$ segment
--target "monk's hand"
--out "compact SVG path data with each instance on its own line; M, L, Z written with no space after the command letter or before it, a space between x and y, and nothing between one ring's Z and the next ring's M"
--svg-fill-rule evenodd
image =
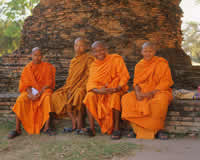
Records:
M40 94L41 94L47 89L51 87L45 86L44 86L41 90Z
M137 85L134 87L136 98L136 99L140 101L144 99L145 97L144 98L144 93L141 92L141 89L139 85Z
M145 98L143 93L139 92L135 92L136 94L136 99L140 101L141 101Z
M117 86L119 87L115 88L115 92L120 92L122 88L121 86Z
M109 88L103 87L99 89L96 89L96 88L92 90L94 92L98 94L110 94L115 92L115 88Z
M144 93L144 97L148 99L154 98L152 97L154 96L153 92L146 92L148 93Z
M39 99L41 95L39 92L38 94L34 95L33 94L32 100L34 101Z
M145 93L145 97L149 99L153 98L158 91L159 93L159 90L153 90L153 91Z

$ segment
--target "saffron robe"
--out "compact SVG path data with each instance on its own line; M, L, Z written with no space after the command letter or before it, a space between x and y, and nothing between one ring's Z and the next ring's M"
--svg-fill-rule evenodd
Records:
M127 69L123 59L122 57L116 54L111 54L109 55L107 54L104 60L98 60L96 59L92 64L90 69L88 82L87 85L87 92L86 96L84 100L84 103L89 111L96 120L100 126L101 128L101 132L111 134L113 129L113 109L120 111L121 111L121 96L124 92L128 90L128 88L127 83L130 77ZM115 88L119 86L123 87L122 88L122 91L111 94L97 94L91 91L91 90L95 88L99 89L107 85L107 88Z
M51 98L52 102L52 109L55 113L61 117L65 115L68 112L75 112L80 110L81 109L86 92L86 85L88 78L89 72L89 68L94 59L95 58L87 53L86 53L79 56L74 57L71 61L69 69L68 77L67 77L65 85L53 93Z
M134 81L133 88L137 85L141 88L141 92L144 93L150 92L154 90L161 90L155 94L153 98L150 99L146 98L140 101L136 99L135 91L128 93L122 97L122 119L128 120L132 125L137 136L136 138L153 139L155 134L164 127L164 123L166 116L169 104L172 99L172 91L170 87L174 84L171 76L171 72L168 63L165 59L160 57L154 56L150 61L146 61L143 59L137 64L135 68Z
M12 109L20 120L25 130L30 134L39 134L41 129L49 118L49 112L51 112L50 97L52 93L55 86L55 71L56 73L54 66L50 64L45 62L41 62L40 64L35 64L31 62L27 64L22 72L20 81L19 86L20 96L17 98L16 103ZM46 89L40 97L40 98L34 101L30 100L28 97L27 88L31 87L37 89L39 92L44 86L48 86L51 88Z

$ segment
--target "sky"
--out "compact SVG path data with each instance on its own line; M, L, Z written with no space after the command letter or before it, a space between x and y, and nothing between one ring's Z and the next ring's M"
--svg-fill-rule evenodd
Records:
M184 13L183 17L182 19L184 23L188 22L189 21L194 21L199 23L200 25L200 4L196 4L195 1L196 0L182 0L181 4L180 5L180 6L182 9Z

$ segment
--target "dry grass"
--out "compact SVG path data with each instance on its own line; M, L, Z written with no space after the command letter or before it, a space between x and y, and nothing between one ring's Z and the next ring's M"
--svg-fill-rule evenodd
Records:
M16 160L20 159L31 160L58 160L56 159L65 160L94 160L111 159L115 156L119 156L121 157L134 154L134 152L139 148L135 144L122 139L117 141L110 140L110 136L102 135L99 132L96 137L91 138L84 136L79 136L72 133L70 134L61 134L61 129L65 124L70 122L66 122L59 123L59 128L57 136L49 136L41 134L42 135L28 135L23 131L23 135L18 137L13 140L7 140L7 136L8 132L14 128L14 123L13 119L8 121L0 122L0 160Z

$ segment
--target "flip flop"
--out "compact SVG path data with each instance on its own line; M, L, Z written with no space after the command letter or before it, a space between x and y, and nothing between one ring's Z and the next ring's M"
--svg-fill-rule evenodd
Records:
M12 139L22 134L20 133L19 133L16 131L10 131L8 135L8 139Z
M128 133L127 137L130 138L136 138L136 134L132 131Z
M76 130L77 129L68 128L64 128L63 131L63 133L70 133Z
M56 132L49 128L49 130L48 128L45 132L44 130L43 133L48 135L51 136L57 135L56 134Z
M75 132L76 135L84 135L84 131L80 129L76 129Z
M85 130L81 130L79 133L79 134L82 133L80 134L85 135L91 137L95 136L95 135L92 130L91 128L85 128Z
M118 129L118 131L113 131L111 138L113 140L117 140L121 138L121 133Z

